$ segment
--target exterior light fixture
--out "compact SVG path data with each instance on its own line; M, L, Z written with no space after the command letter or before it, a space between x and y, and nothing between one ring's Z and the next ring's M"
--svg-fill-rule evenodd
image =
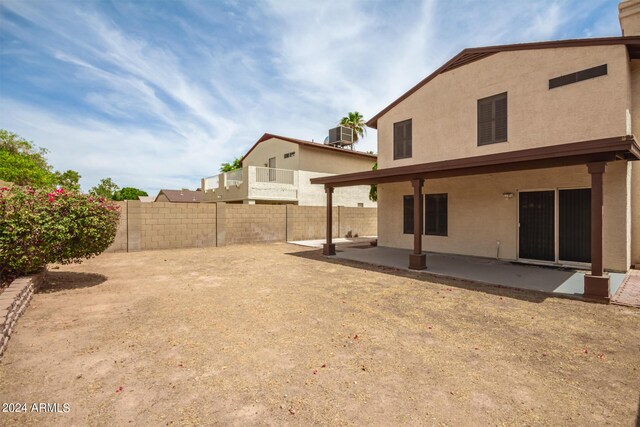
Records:
M511 199L514 195L514 194L510 192L506 192L502 194L505 199L507 200Z

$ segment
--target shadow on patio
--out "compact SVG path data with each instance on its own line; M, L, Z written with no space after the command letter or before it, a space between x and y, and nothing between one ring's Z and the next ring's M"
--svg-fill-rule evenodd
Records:
M373 247L366 244L337 246L336 256L326 258L316 250L292 253L291 255L370 270L472 290L534 302L543 302L548 296L582 298L584 273L573 269L518 264L510 262L486 258L429 253L427 255L427 270L419 271L409 270L407 264L409 250L384 247ZM624 274L610 273L612 295L616 292L624 278Z

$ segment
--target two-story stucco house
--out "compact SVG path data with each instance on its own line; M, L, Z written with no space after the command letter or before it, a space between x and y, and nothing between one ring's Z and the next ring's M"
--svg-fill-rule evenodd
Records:
M221 202L253 204L257 203L280 204L294 204L310 206L322 206L326 203L322 187L310 183L311 178L371 170L377 159L376 155L272 134L264 134L242 158L242 168L237 170L202 179L203 202ZM363 185L341 189L335 193L334 205L356 207L375 207L376 203L369 199L370 186Z
M640 161L640 146L640 4L639 0L620 3L620 17L624 37L556 41L465 49L373 117L366 125L378 130L378 170L314 179L312 183L323 184L330 204L333 189L351 185L378 184L378 246L414 249L408 263L411 269L427 269L424 250L561 266L577 266L591 271L584 279L584 295L609 298L610 290L608 271L627 271L633 264L640 265ZM336 253L328 233L324 254Z

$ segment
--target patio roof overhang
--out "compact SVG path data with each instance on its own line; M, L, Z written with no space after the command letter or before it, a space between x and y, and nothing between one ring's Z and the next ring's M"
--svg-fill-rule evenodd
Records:
M425 163L355 173L336 175L311 179L311 184L322 184L329 188L410 181L416 179L432 179L472 175L577 165L598 162L609 162L617 160L640 160L640 146L633 135L621 136L543 147L450 160Z
M332 240L332 193L336 187L399 182L411 182L413 190L414 251L409 257L409 269L421 270L426 268L426 256L422 247L424 207L422 194L425 180L431 179L547 168L580 165L586 166L585 170L591 177L591 209L590 213L591 229L591 274L584 277L584 295L588 297L610 299L610 280L603 267L603 231L604 193L603 178L607 163L619 160L640 160L640 147L632 135L623 136L543 147L451 160L426 163L355 173L317 178L311 180L311 184L324 184L327 197L327 213L326 242L323 246L323 254L328 255L336 255L336 250Z

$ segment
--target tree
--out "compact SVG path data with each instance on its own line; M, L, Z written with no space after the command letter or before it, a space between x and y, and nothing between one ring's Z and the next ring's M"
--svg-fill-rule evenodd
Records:
M374 184L370 186L369 199L372 201L377 202L377 185ZM372 170L377 170L378 164L377 166L377 162L372 166Z
M81 175L77 172L72 170L68 170L62 173L58 171L55 174L55 181L58 186L68 191L76 192L80 192L81 190L79 182Z
M364 121L363 117L359 112L355 111L356 112L350 112L344 117L340 120L339 125L347 127L353 129L353 141L355 145L359 138L364 136L366 132L366 125Z
M242 168L242 158L234 158L234 160L230 163L222 163L220 168L220 172L228 172Z
M148 196L148 193L142 190L136 188L130 187L123 187L123 188L113 193L113 200L117 201L132 200L138 200L138 196Z
M119 186L114 183L111 178L102 179L98 185L90 189L90 194L108 199L113 199L114 193L119 190Z
M39 165L37 161L30 157L0 149L0 179L22 186L30 186L38 188L48 188L53 186L55 181L55 176L50 172Z
M30 142L16 134L0 128L0 179L20 185L30 185L36 187L49 187L54 185L55 177L52 172L52 168L47 162L45 156L47 152L44 148L37 148Z
M80 192L79 180L80 176L78 172L71 170L63 172L53 171L53 167L48 163L46 158L47 150L43 148L38 148L31 142L14 133L0 128L0 179L24 186L30 186L36 188L52 188L57 185L69 191Z

